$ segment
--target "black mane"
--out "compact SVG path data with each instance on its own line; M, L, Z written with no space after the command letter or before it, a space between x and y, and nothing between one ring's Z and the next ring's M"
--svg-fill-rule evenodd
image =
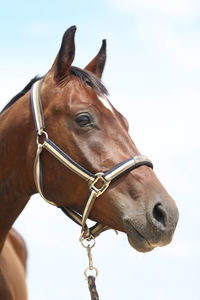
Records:
M37 76L32 79L31 80L24 88L22 91L21 91L10 100L6 106L2 109L1 113L2 113L6 110L19 99L23 96L30 90L32 85L37 81L41 79L43 77L39 77Z
M95 92L99 95L108 95L108 91L107 90L101 81L95 76L91 73L85 70L81 69L77 67L72 66L70 69L70 74L75 76L81 80L85 85L88 85L95 90ZM13 104L28 92L31 88L34 83L39 80L45 77L43 77L35 76L25 87L25 88L12 98L8 103L2 110L1 113L2 113L9 108Z

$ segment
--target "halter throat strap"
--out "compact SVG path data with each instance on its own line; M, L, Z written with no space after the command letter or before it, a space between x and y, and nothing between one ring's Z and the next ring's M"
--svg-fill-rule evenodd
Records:
M89 192L84 206L82 215L68 207L59 207L65 214L82 227L81 232L81 239L84 238L90 239L91 236L95 237L109 228L97 222L93 227L89 228L86 223L88 217L96 199L97 198L106 191L112 181L116 180L120 176L127 172L132 170L142 165L145 165L153 169L153 164L146 156L142 155L134 156L120 163L109 170L105 173L101 172L94 174L80 165L64 152L52 141L48 138L48 134L45 130L45 124L40 91L43 80L38 80L33 85L31 89L31 102L36 131L37 151L34 166L34 178L37 189L43 199L50 204L57 206L54 202L49 201L44 194L43 187L43 179L42 170L41 153L44 149L47 151L58 160L66 167L88 182ZM44 142L40 142L42 135Z

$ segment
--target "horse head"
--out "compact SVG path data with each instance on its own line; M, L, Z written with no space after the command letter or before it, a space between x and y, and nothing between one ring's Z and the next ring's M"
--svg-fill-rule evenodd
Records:
M102 171L103 174L115 166L131 157L140 155L128 132L128 122L114 107L107 98L108 93L101 81L101 77L106 59L106 43L105 39L97 56L83 69L71 66L75 55L75 47L74 38L76 27L72 26L65 32L59 52L51 68L44 78L41 87L41 96L45 122L49 138L82 167L94 174ZM101 196L95 201L90 213L89 218L109 227L126 233L130 244L137 250L142 252L149 251L158 246L164 246L171 241L178 219L178 211L174 202L157 178L153 170L147 165L141 165L113 181ZM48 200L60 207L69 207L81 214L88 191L88 184L79 176L64 166L47 151L43 151L41 155L43 170L43 180L44 192ZM36 147L29 147L29 156L33 157ZM35 186L33 192L37 192Z

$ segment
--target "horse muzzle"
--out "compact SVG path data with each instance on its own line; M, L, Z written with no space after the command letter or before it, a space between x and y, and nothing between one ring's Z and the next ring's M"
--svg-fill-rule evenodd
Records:
M138 251L141 252L147 252L153 250L155 247L164 246L170 243L173 237L174 232L177 224L179 215L178 210L173 200L169 201L165 201L165 199L160 199L155 204L154 200L152 206L152 201L150 201L151 205L147 205L146 210L132 217L130 215L123 218L123 222L125 230L127 234L130 245Z

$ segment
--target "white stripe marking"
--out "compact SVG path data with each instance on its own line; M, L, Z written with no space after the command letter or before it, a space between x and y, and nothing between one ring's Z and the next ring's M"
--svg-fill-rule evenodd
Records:
M113 114L113 110L111 105L108 99L104 96L99 96L98 98L107 109L109 109Z

